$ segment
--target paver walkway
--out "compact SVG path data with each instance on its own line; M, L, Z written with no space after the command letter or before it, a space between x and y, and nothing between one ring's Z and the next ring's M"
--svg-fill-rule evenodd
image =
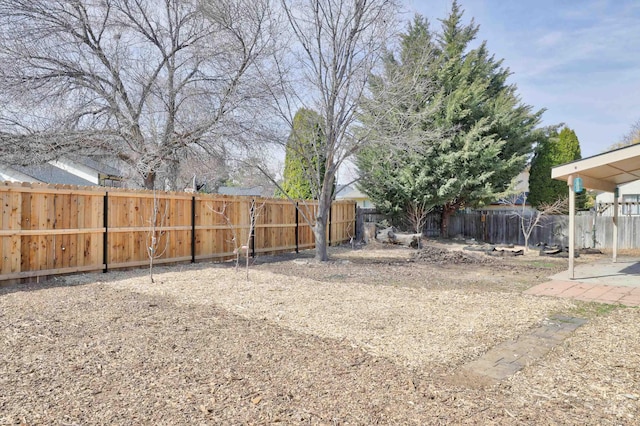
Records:
M618 262L614 263L609 260L604 260L576 265L575 278L570 280L567 270L550 277L550 281L533 287L525 291L525 294L560 297L592 302L596 302L629 306L640 306L640 260L633 258L620 258Z
M574 299L584 301L614 304L619 304L627 306L640 306L640 287L618 286L599 284L592 284L576 281L566 281L554 280L532 287L523 293L540 296L550 296Z
M491 383L499 381L512 375L526 366L535 362L547 353L555 346L559 344L579 327L588 321L584 319L562 316L557 316L545 320L542 326L533 330L529 333L521 336L515 340L503 342L490 350L480 358L463 366L458 375L464 376L468 373L477 376L481 376Z
M455 380L462 380L468 384L482 385L502 380L541 358L555 346L559 344L579 327L588 321L584 319L564 316L558 316L545 320L542 326L514 340L505 342L491 349L480 358L462 366L454 376ZM633 306L640 306L640 261L628 259L617 263L605 262L597 262L579 265L576 271L576 279L570 280L566 272L558 274L549 281L526 290L524 294L570 298L584 301Z

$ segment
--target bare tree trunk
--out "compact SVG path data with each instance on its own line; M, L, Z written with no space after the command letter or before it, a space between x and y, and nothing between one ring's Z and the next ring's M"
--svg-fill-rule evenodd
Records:
M314 233L316 241L316 250L315 259L319 261L328 261L328 248L327 231L333 195L333 187L335 179L335 166L329 164L324 175L318 201L318 209L316 213L316 222L314 228ZM330 163L331 159L330 157L328 162Z
M166 173L165 182L165 186L164 191L177 191L177 184L179 168L179 161L176 159L172 159L167 161Z
M149 267L149 271L150 281L152 284L156 282L155 281L153 275L153 257L150 257Z
M315 226L314 227L315 243L316 247L315 254L315 259L319 261L326 261L329 259L328 254L327 228L328 222L329 210L331 207L331 203L329 200L328 206L321 199L319 203Z
M372 141L367 135L352 128L357 125L360 109L366 98L368 81L378 61L385 52L385 44L395 27L395 14L400 4L395 0L338 1L332 0L306 0L295 2L282 0L280 4L289 25L293 39L298 44L291 50L302 54L291 57L296 61L295 67L303 78L295 78L300 87L291 87L286 102L277 102L277 107L293 128L291 105L304 104L306 100L315 104L308 109L318 111L324 140L316 146L317 150L311 149L303 152L307 164L314 165L313 176L318 178L318 209L314 218L302 217L313 227L316 243L316 260L328 261L326 232L336 172L342 163Z
M424 227L426 223L427 215L433 210L433 206L429 205L428 206L425 202L413 201L406 204L406 213L409 221L416 233L421 234L424 232Z
M455 212L457 208L456 206L450 204L446 204L443 209L442 213L441 222L441 237L446 238L449 236L448 233L450 218Z
M156 172L152 171L150 172L144 176L144 179L143 184L145 189L153 190L155 188Z
M152 210L147 220L149 227L147 231L146 247L149 260L149 274L151 283L155 283L153 275L154 260L162 257L166 252L169 245L169 235L162 229L166 224L168 216L168 205L165 200L164 212L160 212L160 204L155 189L153 192L153 201Z

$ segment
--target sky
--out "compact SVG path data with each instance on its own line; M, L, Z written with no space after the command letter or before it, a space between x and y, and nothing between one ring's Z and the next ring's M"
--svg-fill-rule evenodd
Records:
M489 52L504 60L503 65L512 71L509 83L516 83L521 100L536 110L545 108L542 125L564 123L575 131L580 143L583 158L601 153L620 140L640 118L640 0L458 0L464 11L463 20L467 24L472 17L480 27L477 39L486 41ZM440 30L439 19L447 17L452 0L405 0L405 18L410 21L416 12L429 19L432 30Z

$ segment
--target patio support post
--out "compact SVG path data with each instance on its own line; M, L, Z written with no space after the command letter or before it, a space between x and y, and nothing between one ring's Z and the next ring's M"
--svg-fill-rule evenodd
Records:
M573 184L573 175L570 175L567 182L569 189L569 252L568 256L569 262L569 278L574 280L574 267L575 245L575 192Z
M618 195L619 193L617 187L614 193L614 202L613 209L614 207L613 224L613 236L612 255L612 259L613 263L617 263L617 257L618 235L618 218L619 216L618 212L619 208L618 199Z

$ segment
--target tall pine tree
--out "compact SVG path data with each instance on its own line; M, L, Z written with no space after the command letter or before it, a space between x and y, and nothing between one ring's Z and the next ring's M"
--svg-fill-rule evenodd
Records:
M531 164L529 183L529 195L528 199L534 207L552 203L559 199L567 196L568 191L566 182L551 179L551 167L581 159L581 153L579 141L574 131L565 126L559 133L553 129L546 138L542 139L536 148ZM576 201L578 208L582 207L586 200L582 194Z
M531 107L522 103L516 93L516 87L507 83L510 72L490 55L484 42L474 49L469 48L479 31L473 20L466 26L462 21L463 12L454 0L449 16L443 20L441 32L433 36L425 19L416 18L402 39L400 60L389 59L384 75L374 81L384 88L372 86L373 102L384 105L396 105L394 113L388 113L389 108L369 108L369 115L401 117L401 123L408 124L404 129L378 117L369 118L365 123L374 123L383 130L377 134L398 130L404 136L396 138L408 142L411 155L403 154L390 155L386 165L391 168L391 173L377 173L387 178L385 182L375 179L374 162L360 163L363 180L362 188L376 201L376 187L391 185L390 178L406 176L419 177L425 175L425 179L404 179L405 185L394 185L404 191L404 199L411 194L419 194L442 209L442 234L446 235L450 215L461 207L476 206L498 199L507 190L513 178L524 169L534 143L540 135L536 128L543 111L533 112ZM405 84L417 75L422 83L417 99L407 99L406 92L393 87ZM403 208L397 201L403 198L394 193L386 198L385 202L400 212ZM409 189L413 184L422 186ZM406 79L397 78L398 73Z
M390 52L384 58L384 74L372 77L370 85L372 98L366 103L362 121L369 129L374 142L361 150L356 159L360 179L359 186L373 201L379 211L392 218L397 223L406 219L406 212L420 210L425 213L433 209L440 201L437 197L438 176L433 173L436 157L431 154L438 138L438 133L434 131L433 119L435 86L434 59L436 52L427 20L417 14L401 38L401 48L398 59Z
M463 12L454 0L449 16L442 21L442 31L438 39L442 54L438 78L442 103L439 126L446 129L452 129L450 141L442 146L442 155L446 171L439 192L443 200L442 233L446 236L449 216L459 208L467 206L476 206L493 201L506 191L512 179L524 168L536 137L535 127L539 122L543 111L533 112L530 106L522 104L516 93L516 86L507 84L510 72L488 52L485 41L474 49L469 49L471 43L476 37L479 28L472 19L470 24L464 25L462 21Z
M293 121L292 131L287 141L282 188L284 194L279 194L295 199L317 199L320 186L324 175L325 153L323 146L325 139L323 133L321 116L314 111L302 108L296 112Z

